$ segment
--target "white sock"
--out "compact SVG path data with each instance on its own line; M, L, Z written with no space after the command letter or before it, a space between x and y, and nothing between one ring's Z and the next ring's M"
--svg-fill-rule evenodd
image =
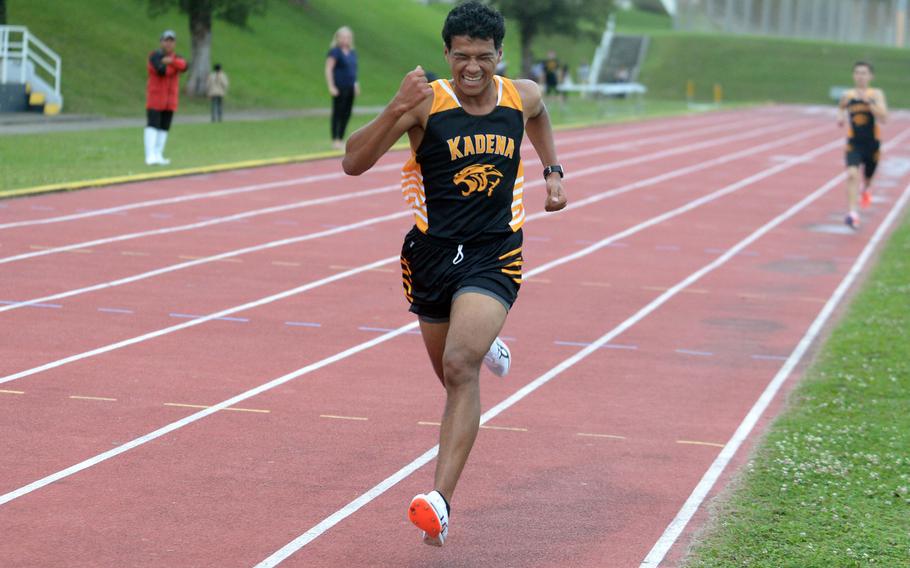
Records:
M163 157L163 153L166 143L168 135L168 131L164 130L156 130L155 157L159 163L165 164L170 162Z
M150 127L146 127L144 130L145 161L147 165L151 165L155 163L155 149L156 145L157 129Z

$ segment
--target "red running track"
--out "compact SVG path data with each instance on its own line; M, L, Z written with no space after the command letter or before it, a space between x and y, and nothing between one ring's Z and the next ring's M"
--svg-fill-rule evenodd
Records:
M773 377L777 374L910 182L910 120L893 121L872 208L858 234L842 230L841 145L831 116L812 108L771 107L563 132L557 136L573 208L556 215L539 215L544 193L529 174L525 254L529 276L505 329L517 363L508 379L482 378L485 424L455 498L450 541L441 551L424 546L404 516L408 500L432 481L429 465L443 399L401 295L396 257L409 223L394 189L402 153L387 156L379 170L356 179L342 176L336 159L0 202L0 421L5 437L0 485L0 566L251 566L271 558L283 566L638 566L642 563ZM665 566L678 563L704 514L701 507L680 539L664 540ZM709 498L751 450L748 438ZM763 414L755 435L778 410L781 393ZM527 144L528 172L537 167Z

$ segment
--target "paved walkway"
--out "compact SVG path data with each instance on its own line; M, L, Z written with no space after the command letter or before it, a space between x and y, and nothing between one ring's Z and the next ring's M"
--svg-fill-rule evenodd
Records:
M145 117L129 117L111 118L100 116L64 114L50 117L35 113L0 113L0 136L7 135L124 128L142 128L145 124ZM275 120L290 118L330 116L330 108L311 108L294 110L250 110L225 113L225 120L233 122ZM182 114L178 112L175 116L175 121L179 123L205 123L210 121L209 114ZM383 107L354 107L353 114L377 114Z

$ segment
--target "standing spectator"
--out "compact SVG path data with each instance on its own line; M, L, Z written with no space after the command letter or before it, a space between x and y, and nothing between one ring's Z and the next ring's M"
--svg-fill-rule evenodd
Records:
M214 65L214 70L207 78L206 88L207 94L211 101L211 122L222 122L223 108L223 99L229 87L229 80L227 74L223 71L220 63Z
M359 96L360 88L357 78L357 56L354 46L353 33L349 27L343 26L336 31L327 56L325 68L325 75L329 91L332 97L331 134L334 148L341 149L344 145L343 141L346 128L350 118L355 96Z
M548 51L547 59L543 63L545 79L546 95L554 95L558 94L557 88L562 79L562 67L559 60L556 55L555 51Z
M147 85L147 124L144 134L145 160L147 165L166 165L171 162L164 158L163 154L174 112L178 109L179 74L187 70L187 61L175 52L176 34L171 30L165 30L160 37L160 48L150 54L147 61L148 80Z

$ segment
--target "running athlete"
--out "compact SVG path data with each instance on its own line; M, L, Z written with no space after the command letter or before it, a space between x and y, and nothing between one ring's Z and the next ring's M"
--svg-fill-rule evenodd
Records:
M519 151L525 131L543 163L547 192L545 210L558 211L567 205L549 118L536 82L521 80L512 81L493 74L502 56L504 20L496 10L473 0L455 7L447 16L442 33L452 79L427 82L425 71L419 66L404 77L397 94L377 118L353 134L347 142L343 166L346 173L356 176L368 170L406 132L413 152L403 171L402 185L405 196L414 213L415 225L405 238L401 258L405 295L419 321L421 332L433 369L446 390L433 491L415 496L408 509L409 519L421 530L424 543L442 547L448 533L451 498L476 437L480 418L479 373L482 362L500 376L509 371L511 358L507 347L498 337L521 284L524 172Z
M854 88L846 91L841 98L838 111L838 126L843 127L845 120L845 114L849 114L849 132L846 150L848 213L844 222L851 228L858 229L860 222L858 210L858 202L865 208L871 204L871 181L879 161L880 138L879 133L879 123L884 123L887 118L887 106L884 94L881 90L869 87L873 77L873 66L869 63L860 60L853 67ZM860 200L859 194L859 165L863 165L864 181Z

